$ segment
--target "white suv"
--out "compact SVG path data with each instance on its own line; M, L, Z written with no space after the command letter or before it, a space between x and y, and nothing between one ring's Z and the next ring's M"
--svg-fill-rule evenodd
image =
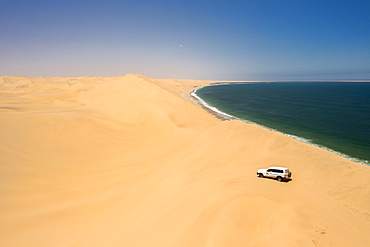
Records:
M274 167L270 167L267 169L259 169L257 172L257 176L262 178L265 177L275 178L280 182L284 180L286 181L289 180L292 174L289 170L288 168L280 167L276 167L272 166Z

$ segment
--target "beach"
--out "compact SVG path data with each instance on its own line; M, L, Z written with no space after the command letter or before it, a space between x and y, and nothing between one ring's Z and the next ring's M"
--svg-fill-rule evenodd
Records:
M194 89L216 83L212 81L163 79L150 79L140 75L129 74L121 77L82 77L64 78L15 76L0 78L0 244L7 247L24 246L128 246L132 247L153 246L200 246L370 246L370 168L315 146L301 142L283 134L237 120L223 120L202 109L190 94ZM256 170L271 166L288 167L292 172L292 181L284 182L256 177Z

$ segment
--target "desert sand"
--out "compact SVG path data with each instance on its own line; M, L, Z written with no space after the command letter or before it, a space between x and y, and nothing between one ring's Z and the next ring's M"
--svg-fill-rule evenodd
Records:
M130 74L122 77L102 78L56 78L0 77L0 246L9 247L73 246L98 247L186 247L291 246L370 246L370 167L356 163L322 149L298 141L282 134L236 120L223 122L197 106L184 94L199 86L209 85L212 81L148 79L142 76ZM289 167L293 174L291 181L280 183L273 179L257 178L255 170L273 165Z

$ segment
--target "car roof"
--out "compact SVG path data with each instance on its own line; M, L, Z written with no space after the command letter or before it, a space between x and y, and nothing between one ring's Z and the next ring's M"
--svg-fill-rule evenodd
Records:
M272 166L267 169L280 169L285 170L289 168L281 167Z

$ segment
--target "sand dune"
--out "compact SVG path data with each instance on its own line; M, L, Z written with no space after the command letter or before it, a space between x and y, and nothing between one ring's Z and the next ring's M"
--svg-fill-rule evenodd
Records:
M18 246L172 246L234 246L370 246L370 169L322 149L299 142L287 136L239 121L220 121L180 96L198 86L208 85L210 81L148 79L137 74L113 78L50 78L0 77L0 245L9 247ZM256 178L256 170L270 165L287 166L293 171L293 181L281 183L271 179Z

